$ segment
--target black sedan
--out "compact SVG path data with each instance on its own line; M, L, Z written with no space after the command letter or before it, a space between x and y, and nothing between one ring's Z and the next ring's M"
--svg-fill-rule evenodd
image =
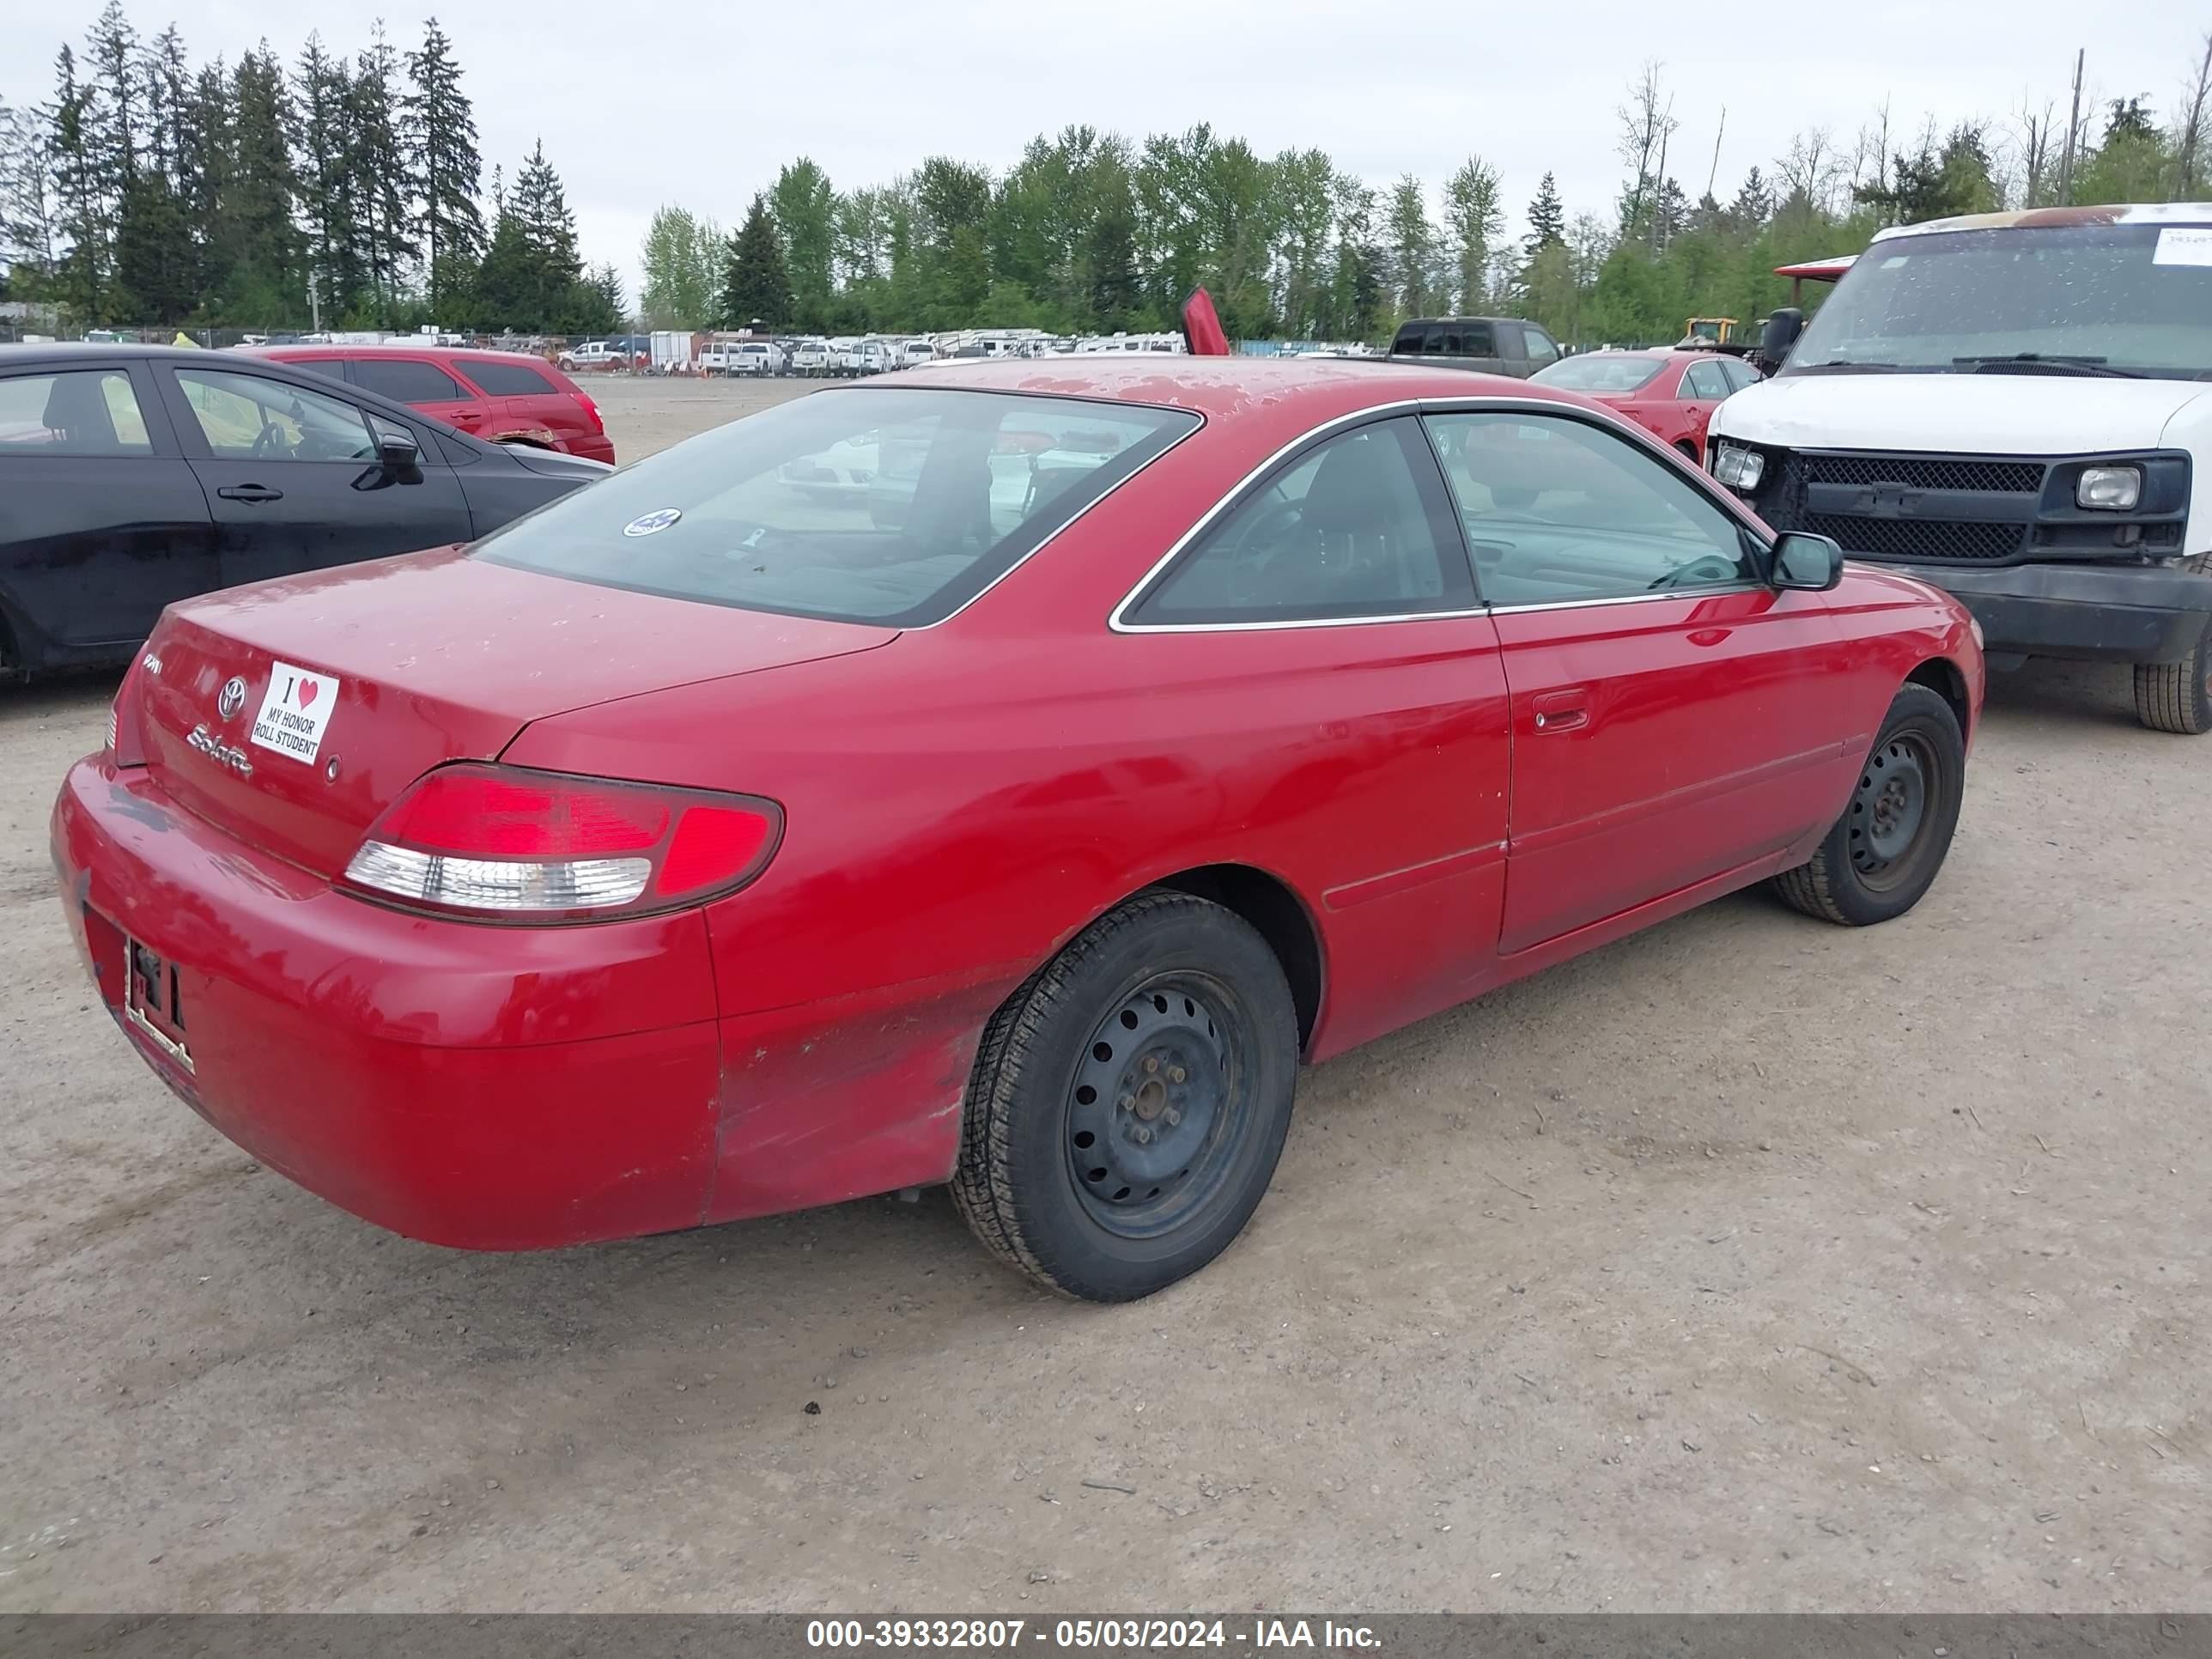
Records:
M126 659L171 600L265 578L473 539L611 470L601 463L550 452L485 443L362 389L258 357L179 348L75 344L0 347L0 669L16 672Z

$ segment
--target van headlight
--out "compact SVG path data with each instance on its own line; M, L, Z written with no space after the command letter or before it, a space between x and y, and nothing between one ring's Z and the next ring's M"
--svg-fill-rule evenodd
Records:
M2082 471L2076 486L2076 504L2084 508L2118 511L2134 510L2141 500L2142 477L2141 468L2133 465L2088 466Z
M1717 481L1733 489L1747 493L1756 489L1763 476L1765 457L1758 451L1723 441L1715 447L1711 464L1711 471Z

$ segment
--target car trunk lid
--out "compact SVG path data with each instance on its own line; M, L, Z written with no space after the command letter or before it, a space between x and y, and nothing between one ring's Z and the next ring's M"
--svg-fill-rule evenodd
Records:
M179 804L253 847L327 877L341 872L378 816L422 774L452 760L495 758L529 721L646 691L871 649L897 637L897 629L781 616L635 592L472 560L458 549L349 566L209 595L171 608L148 645L146 669L128 680L149 768Z

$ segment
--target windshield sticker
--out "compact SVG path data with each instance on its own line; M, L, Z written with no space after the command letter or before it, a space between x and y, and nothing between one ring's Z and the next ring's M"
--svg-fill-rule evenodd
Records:
M2212 228L2168 228L2161 229L2153 258L2153 264L2212 267Z
M1888 270L1902 266L1907 263L1909 255L1896 254L1887 257L1882 262L1881 269Z
M664 507L635 518L623 526L623 534L627 537L635 538L647 536L665 529L678 522L682 515L681 510L674 507Z

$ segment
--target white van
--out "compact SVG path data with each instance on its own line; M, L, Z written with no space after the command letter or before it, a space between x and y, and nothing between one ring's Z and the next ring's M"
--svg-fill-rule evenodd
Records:
M1993 667L2039 656L2133 664L2137 715L2148 727L2191 735L2212 729L2212 204L2034 210L1939 221L1881 232L1808 324L1786 309L1771 321L1766 354L1787 358L1771 379L1734 393L1712 416L1707 449L1711 470L1774 526L1832 537L1850 557L1888 565L1954 593L1974 615Z
M851 375L866 375L884 372L891 367L891 352L887 342L872 339L855 341L844 355L843 372Z

